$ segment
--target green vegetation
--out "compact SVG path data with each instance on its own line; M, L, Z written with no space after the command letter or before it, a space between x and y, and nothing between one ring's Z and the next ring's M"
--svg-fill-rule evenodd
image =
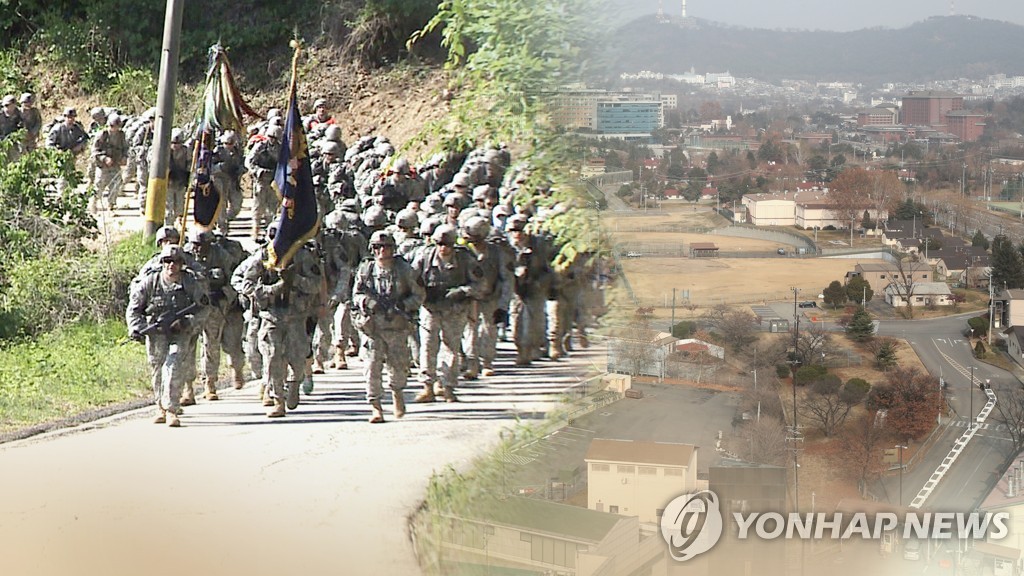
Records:
M846 335L857 342L863 342L872 338L874 334L874 324L871 316L864 307L858 307L846 328Z
M43 335L38 339L0 348L0 432L24 426L62 418L113 403L145 396L149 387L148 370L144 349L138 344L117 345L127 336L124 321L110 318L99 323L80 323Z

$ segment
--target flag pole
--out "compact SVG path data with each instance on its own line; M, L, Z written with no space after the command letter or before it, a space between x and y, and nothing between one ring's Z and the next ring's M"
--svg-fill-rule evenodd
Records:
M189 180L186 187L184 203L181 219L179 244L183 245L185 240L186 232L186 225L188 217L189 206L193 188L195 176L197 169L198 157L202 138L205 137L205 132L201 132L194 145L192 159L189 172Z

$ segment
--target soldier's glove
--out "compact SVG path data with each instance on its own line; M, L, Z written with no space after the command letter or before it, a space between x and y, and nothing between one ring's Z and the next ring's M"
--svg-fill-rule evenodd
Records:
M516 266L515 269L515 276L519 278L524 278L528 272L528 268L525 266Z
M467 299L469 295L467 287L457 287L448 289L445 295L445 299L454 302L461 302Z
M129 335L130 339L137 342L144 342L145 338L140 332L136 331L132 331Z
M371 298L364 301L363 307L366 314L373 314L380 311L381 307L379 303L374 299Z
M496 309L493 314L493 320L495 324L500 325L507 325L508 319L508 314L507 310L501 309Z
M188 329L190 322L187 318L180 318L171 323L169 330L172 334L178 334Z

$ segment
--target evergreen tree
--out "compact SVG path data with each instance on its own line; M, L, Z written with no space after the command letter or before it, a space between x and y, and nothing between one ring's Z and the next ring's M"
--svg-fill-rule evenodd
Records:
M898 206L895 212L895 216L897 220L913 220L919 209L915 205L912 199L908 197L907 199Z
M873 291L869 282L860 276L855 276L847 283L846 290L848 299L862 306L873 299Z
M991 252L992 281L996 287L1005 287L1011 289L1024 288L1024 258L1008 238L1001 234L992 239Z
M892 342L884 342L878 349L875 356L876 367L881 370L887 370L896 366L897 362L895 344Z
M825 304L831 305L834 309L839 306L845 304L848 299L846 288L838 281L832 281L828 287L823 292L824 300Z
M858 307L846 329L847 335L852 339L859 342L863 342L872 338L874 331L874 324L871 316L864 307Z
M972 238L972 246L976 247L980 246L987 250L990 245L988 240L979 228Z

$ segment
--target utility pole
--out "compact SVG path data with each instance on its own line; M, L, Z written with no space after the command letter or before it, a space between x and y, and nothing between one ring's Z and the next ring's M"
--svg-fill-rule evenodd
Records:
M899 506L902 507L903 481L903 473L904 469L903 458L903 450L907 448L907 446L902 444L895 446L899 451L899 464L900 468L899 487Z
M157 230L164 222L168 180L170 153L170 136L173 118L175 91L177 80L181 29L184 0L166 0L165 17L158 86L157 107L153 138L154 155L147 184L147 200L145 208L145 227L144 234L148 238L155 236Z
M672 300L671 317L671 321L669 333L674 336L675 317L676 299L676 289L677 288L673 287L672 292Z
M989 316L990 324L987 333L987 343L990 348L992 344L992 333L994 322L994 298L992 278L990 274L989 283L989 300L990 298L989 306ZM973 380L972 385L973 387Z

